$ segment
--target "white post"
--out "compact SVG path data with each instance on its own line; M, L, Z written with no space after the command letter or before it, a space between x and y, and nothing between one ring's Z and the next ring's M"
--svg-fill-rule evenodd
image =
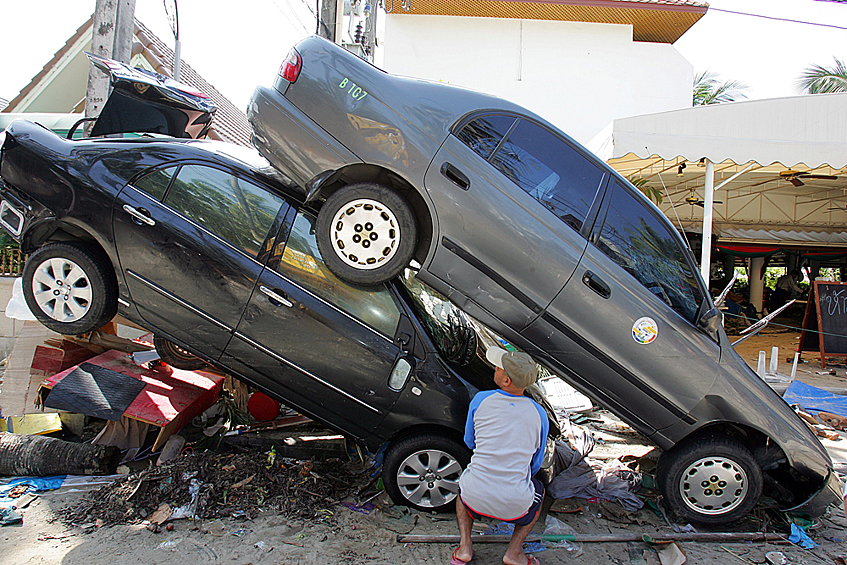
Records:
M750 267L748 275L749 285L749 300L760 314L763 310L764 284L764 280L761 274L764 266L764 257L755 257L750 260Z
M778 372L779 348L775 346L772 349L770 359L769 368L768 372L772 375L776 375Z
M175 53L173 71L173 75L174 80L179 81L181 74L181 42L177 37L175 40Z
M714 190L714 165L710 160L705 159L706 170L705 179L705 188L704 209L702 231L701 270L701 274L705 282L708 292L710 281L711 241L713 218Z
M339 45L342 45L343 33L344 0L337 0L334 27L334 42Z

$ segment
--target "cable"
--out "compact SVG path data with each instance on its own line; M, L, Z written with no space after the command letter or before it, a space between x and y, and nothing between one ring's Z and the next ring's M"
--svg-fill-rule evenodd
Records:
M823 27L834 28L834 29L847 30L847 27L839 26L831 24L826 24L797 20L786 18L782 18L771 16L734 11L717 8L710 6L708 10L738 15L740 15L778 21ZM839 0L840 3L845 3L841 0Z
M291 13L291 15L287 14L283 11L281 7L276 0L269 0L285 18L293 25L292 16L296 19L298 24L302 27L304 31L308 33L309 29L302 20L295 10L291 7L290 3L286 2L286 5ZM304 4L307 8L313 15L317 17L309 5L304 2Z

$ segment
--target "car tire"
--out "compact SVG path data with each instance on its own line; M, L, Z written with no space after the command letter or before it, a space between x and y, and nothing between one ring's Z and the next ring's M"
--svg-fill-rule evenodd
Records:
M153 339L155 348L160 357L161 361L174 368L191 371L200 369L206 367L207 363L202 359L194 355L188 351L158 335L154 335Z
M723 436L707 436L690 441L663 454L657 466L657 482L671 508L684 520L710 525L725 524L737 521L749 513L758 501L762 491L763 481L761 469L748 449L735 439Z
M423 511L445 512L454 510L459 477L470 461L471 453L466 446L458 441L443 435L428 433L407 437L390 446L385 455L382 476L386 491L396 504L405 505Z
M39 322L52 331L67 335L77 335L97 330L111 320L117 312L118 289L113 267L104 252L94 245L81 242L57 242L44 245L31 254L27 260L22 273L23 293L28 306Z
M316 234L319 251L328 268L341 279L351 283L371 286L390 280L400 274L412 259L417 243L417 229L414 212L408 202L393 190L375 183L357 183L343 187L331 195L321 208L316 224Z

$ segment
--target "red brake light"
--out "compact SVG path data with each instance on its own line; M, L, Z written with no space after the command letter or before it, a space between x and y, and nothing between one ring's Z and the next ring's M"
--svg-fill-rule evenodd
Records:
M282 64L279 71L279 76L291 82L295 82L299 75L302 67L302 60L300 55L293 47Z

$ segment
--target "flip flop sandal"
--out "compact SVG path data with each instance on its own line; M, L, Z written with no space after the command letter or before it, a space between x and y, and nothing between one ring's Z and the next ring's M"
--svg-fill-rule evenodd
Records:
M456 552L457 552L459 548L456 548L453 552L452 556L451 561L450 560L451 565L465 565L473 559L473 553L471 559L467 560L469 561L464 561L460 559L456 556Z

